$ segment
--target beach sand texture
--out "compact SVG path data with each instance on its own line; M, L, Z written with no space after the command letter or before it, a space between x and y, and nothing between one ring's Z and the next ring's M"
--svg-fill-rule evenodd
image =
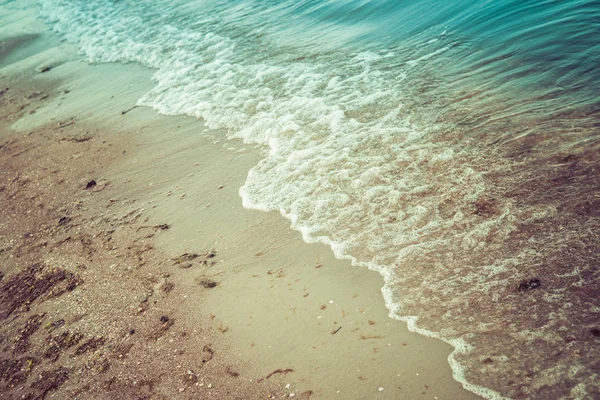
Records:
M448 344L408 332L404 323L389 319L380 290L383 281L377 273L351 266L349 262L336 260L327 246L306 244L281 215L243 209L238 193L248 171L260 158L258 152L238 141L221 141L194 118L161 116L151 109L135 106L137 99L152 87L151 71L132 65L108 64L90 66L78 56L75 48L60 41L29 11L11 14L0 27L0 211L0 398L163 399L240 399L293 397L303 399L476 399L453 380L447 359L452 350Z

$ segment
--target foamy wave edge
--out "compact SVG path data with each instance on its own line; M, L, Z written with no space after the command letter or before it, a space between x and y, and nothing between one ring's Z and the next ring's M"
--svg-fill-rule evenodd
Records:
M390 268L378 264L358 261L355 257L345 253L343 244L334 242L328 238L315 238L311 236L306 228L301 228L297 223L298 217L294 214L279 210L281 215L291 222L291 228L301 233L304 243L320 243L329 246L337 259L350 261L352 266L367 268L380 274L385 282L381 290L385 301L385 305L389 312L388 316L392 319L405 322L409 331L428 337L440 340L451 345L454 349L448 357L448 362L451 368L453 379L461 384L464 389L490 400L510 400L492 389L471 383L466 379L464 367L455 359L456 355L469 353L472 348L463 338L453 339L444 338L439 333L422 328L418 326L418 316L407 316L401 315L401 306L393 301L391 285L397 278L397 274ZM250 196L245 190L245 185L238 190L244 208L267 212L272 210L259 204L255 204L250 201Z
M472 348L463 338L451 339L442 337L439 332L429 331L418 326L418 316L403 316L401 312L401 306L393 301L391 285L398 277L391 268L374 263L360 262L354 257L345 253L345 247L343 243L338 243L328 238L315 238L310 235L308 228L302 228L298 223L298 216L284 211L280 210L281 215L291 221L291 228L301 233L303 240L307 243L320 243L330 246L336 258L350 260L353 266L367 268L377 272L383 277L384 285L381 289L390 318L405 322L410 331L432 338L440 339L454 347L453 352L447 357L452 371L453 378L467 390L488 399L507 399L499 393L491 389L468 382L465 376L465 369L456 359L456 355L469 353ZM150 107L163 115L176 115L181 113L181 109L175 111L167 109L164 104L149 101L143 97L137 100L137 105ZM242 186L239 191L243 206L248 209L253 209L263 211L270 211L273 209L264 205L251 203L249 194L245 192L245 186ZM120 62L119 57L112 57L106 54L102 54L108 60L97 59L93 56L94 52L92 48L84 48L79 44L80 51L87 54L89 63L102 62ZM148 61L136 59L138 63L148 68L160 69L158 65ZM161 80L155 76L153 80L157 83ZM201 116L191 113L187 114L198 118ZM59 30L55 30L62 35L66 34ZM48 18L52 20L57 17L51 16ZM444 51L448 48L444 48L439 51ZM413 60L414 63L421 60Z

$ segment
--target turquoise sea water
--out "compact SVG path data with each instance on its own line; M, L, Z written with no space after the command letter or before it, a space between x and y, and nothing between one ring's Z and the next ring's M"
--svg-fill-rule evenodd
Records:
M280 211L309 242L327 243L338 256L380 272L385 280L384 293L391 317L407 321L412 329L447 341L458 347L450 360L456 378L469 389L488 398L600 398L600 249L600 2L589 0L461 0L457 1L347 0L39 0L41 14L63 38L77 44L90 62L136 62L156 69L156 87L138 101L165 114L190 114L206 121L207 126L261 147L265 158L250 171L240 194L245 207Z

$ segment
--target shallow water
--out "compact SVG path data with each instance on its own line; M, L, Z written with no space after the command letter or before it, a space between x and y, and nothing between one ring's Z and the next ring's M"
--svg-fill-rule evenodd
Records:
M600 210L600 68L600 4L594 1L440 1L344 0L258 1L190 0L40 0L42 14L64 38L78 45L91 62L137 62L156 69L156 87L138 101L166 114L189 114L205 120L208 126L262 147L265 158L251 170L240 192L245 207L281 211L307 241L327 243L338 256L379 271L385 278L384 292L391 317L407 320L414 330L442 338L458 347L451 361L455 377L471 390L488 397L539 398L600 398L598 351L600 347L600 273L598 269Z

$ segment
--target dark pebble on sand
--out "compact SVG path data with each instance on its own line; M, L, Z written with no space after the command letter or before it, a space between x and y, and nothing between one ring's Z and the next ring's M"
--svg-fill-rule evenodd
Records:
M217 282L216 282L209 280L201 280L200 283L203 287L208 288L213 288L217 286L218 285Z
M67 223L71 220L69 217L61 217L58 222L59 227L60 226L63 225Z
M541 285L541 281L537 278L532 278L534 279L525 280L520 283L518 287L519 292L520 291L524 291L539 288Z
M165 323L169 321L169 317L165 316L161 316L160 318L160 322L163 323Z

